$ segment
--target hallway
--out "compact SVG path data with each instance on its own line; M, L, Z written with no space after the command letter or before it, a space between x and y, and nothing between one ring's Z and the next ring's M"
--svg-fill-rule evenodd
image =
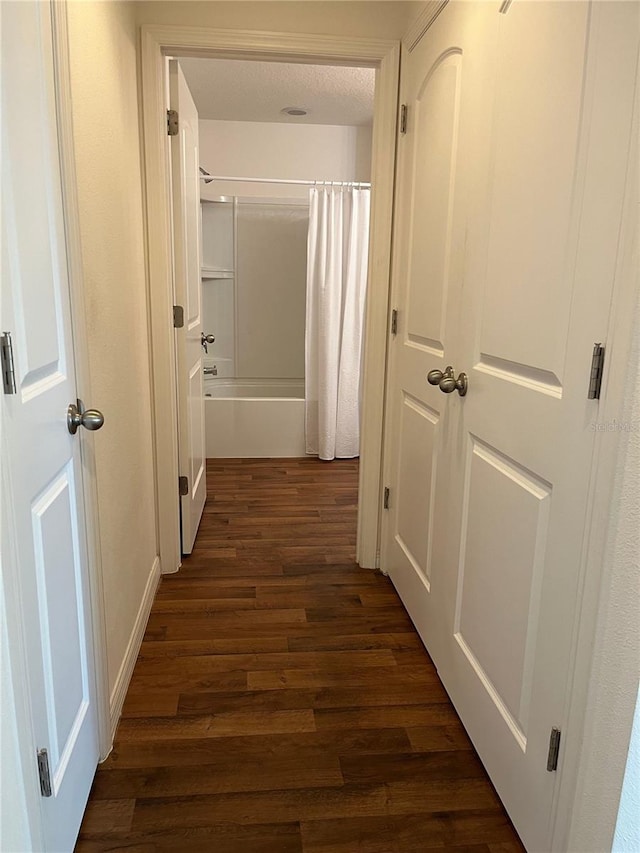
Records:
M291 460L208 460L208 500L194 551L179 573L162 578L111 754L97 771L76 851L208 851L224 853L420 853L433 849L461 853L517 853L523 849L438 679L437 674L389 580L355 565L358 461L327 463L310 458Z

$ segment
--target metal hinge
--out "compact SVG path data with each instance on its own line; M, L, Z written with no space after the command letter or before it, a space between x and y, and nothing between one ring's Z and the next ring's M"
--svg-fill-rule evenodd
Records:
M384 488L383 499L383 508L387 510L389 508L390 494L390 490L389 486Z
M0 337L0 354L2 374L3 388L4 394L11 395L16 394L16 386L11 332L4 332Z
M397 335L398 323L398 309L393 309L391 313L391 335Z
M588 392L588 399L599 399L603 375L604 365L605 350L604 346L599 343L595 343L593 349L590 376Z
M39 749L37 752L37 760L41 794L44 797L51 797L52 795L51 780L48 757L48 753L46 749Z
M407 134L407 122L408 108L406 104L402 104L400 108L400 123L399 121L400 129L400 134Z
M561 734L561 730L555 727L551 729L547 765L547 771L552 772L557 770L559 754Z
M184 496L188 495L189 491L189 485L187 476L179 476L179 495Z
M174 328L182 328L184 325L184 310L183 306L179 305L173 305L173 322Z
M170 109L167 112L167 132L169 136L174 136L178 135L179 129L179 124L178 111Z

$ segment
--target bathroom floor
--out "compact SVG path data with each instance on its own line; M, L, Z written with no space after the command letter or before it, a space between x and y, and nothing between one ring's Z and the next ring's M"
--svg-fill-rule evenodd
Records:
M178 574L162 578L111 755L98 769L76 851L209 851L217 853L466 853L521 853L522 847L410 621L388 578L355 565L358 461L323 462L310 458L290 460L208 460L209 495L195 549Z

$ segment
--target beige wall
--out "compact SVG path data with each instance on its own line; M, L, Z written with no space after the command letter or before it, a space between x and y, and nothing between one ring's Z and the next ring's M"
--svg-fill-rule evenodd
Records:
M140 0L136 3L138 23L250 29L270 31L297 32L389 39L400 39L408 26L419 13L425 3L376 0L372 2L316 2L312 0L285 1L271 0L226 0L205 2L201 0Z
M137 91L135 7L129 2L72 2L68 4L73 113L93 399L86 402L105 411L105 426L95 437L95 444L108 646L109 687L113 693L157 551L151 421L147 315Z

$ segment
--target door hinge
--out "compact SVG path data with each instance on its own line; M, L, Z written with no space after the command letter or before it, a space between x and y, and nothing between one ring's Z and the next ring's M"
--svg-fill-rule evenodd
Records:
M391 313L391 333L393 336L397 335L398 323L398 309L393 309Z
M51 780L48 757L48 753L46 749L39 749L37 752L37 758L38 770L41 794L44 797L51 797L52 795Z
M173 322L174 328L182 328L184 325L184 310L183 306L179 305L173 305Z
M167 132L169 136L174 136L178 135L179 129L179 124L178 111L170 109L167 112Z
M384 488L383 499L383 508L386 510L390 509L389 508L390 494L390 490L389 486Z
M11 395L16 394L16 386L11 332L4 332L0 337L0 354L2 374L3 388L4 394Z
M406 104L402 104L400 108L400 121L399 119L400 133L403 134L407 134L407 124L408 108Z
M189 485L187 476L179 476L179 495L184 496L188 495L189 491Z
M593 349L590 376L588 392L588 399L599 399L604 369L604 365L605 349L603 345L599 343L595 343Z
M551 730L547 763L547 771L552 772L557 770L559 754L561 734L560 729L554 727Z

